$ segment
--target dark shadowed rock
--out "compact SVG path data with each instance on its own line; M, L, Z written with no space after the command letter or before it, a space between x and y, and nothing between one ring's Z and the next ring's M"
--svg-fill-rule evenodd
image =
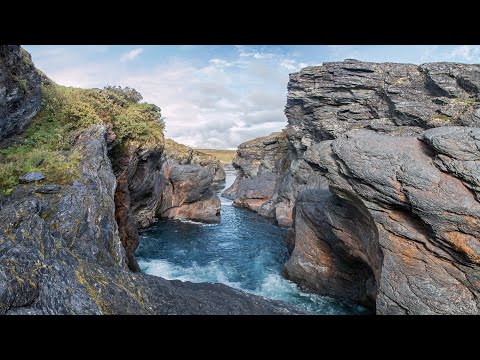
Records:
M149 147L144 145L130 144L125 147L112 149L110 155L117 182L115 194L116 220L119 227L120 238L126 252L128 266L134 271L140 271L134 253L139 243L138 228L146 227L155 221L155 215L160 203L163 189L161 181L161 160L163 144L159 143Z
M215 223L219 222L220 201L210 188L214 185L215 179L222 178L223 169L217 161L201 154L197 154L192 149L166 138L165 142L161 142L151 145L132 143L120 148L113 148L110 152L114 172L117 178L117 184L115 197L116 209L116 220L119 226L120 237L127 253L128 266L134 271L140 271L133 253L139 245L138 229L146 228L155 222L157 218L168 218ZM107 140L113 137L108 135ZM110 129L107 134L111 133Z
M61 186L57 185L46 185L38 187L35 191L37 193L48 194L57 193L61 191Z
M41 85L40 77L32 63L30 55L18 45L0 45L0 141L12 135L21 134L29 124L36 113L40 110L41 100Z

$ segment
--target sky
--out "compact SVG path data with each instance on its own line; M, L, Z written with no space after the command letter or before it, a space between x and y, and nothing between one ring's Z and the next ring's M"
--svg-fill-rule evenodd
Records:
M421 64L426 62L445 61L468 63L480 63L480 46L474 45L449 46L427 45L397 46L373 45L295 45L291 46L203 45L64 45L24 45L25 49L30 52L35 65L54 81L61 85L88 88L101 88L107 85L116 85L133 87L143 95L144 100L160 106L166 123L166 136L194 148L234 149L242 142L280 130L288 124L284 112L289 74L311 65L320 65L324 62L352 59L377 62L395 62Z

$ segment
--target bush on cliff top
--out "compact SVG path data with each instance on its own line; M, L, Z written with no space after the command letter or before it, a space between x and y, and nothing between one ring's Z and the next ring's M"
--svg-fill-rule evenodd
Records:
M130 142L138 142L148 144L163 142L164 123L160 110L156 105L141 102L142 96L132 88L108 87L101 89L89 89L69 88L50 83L42 86L42 104L41 109L25 132L23 140L20 144L13 145L0 151L0 194L9 194L18 183L19 177L30 171L41 171L46 177L46 182L63 184L71 182L75 178L79 176L77 168L81 158L80 154L69 151L71 148L73 137L80 130L95 124L104 124L112 128L116 135L116 145L124 145Z

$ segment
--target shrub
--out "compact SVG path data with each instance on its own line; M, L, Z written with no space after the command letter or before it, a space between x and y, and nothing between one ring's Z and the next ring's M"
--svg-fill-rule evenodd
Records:
M17 184L19 177L30 171L41 171L46 177L46 182L64 184L68 183L79 176L78 167L81 160L80 154L71 151L72 136L77 130L84 129L94 124L106 124L111 126L117 136L116 144L121 146L131 141L149 144L163 142L164 120L161 116L161 111L158 106L146 103L139 103L143 97L134 89L108 86L104 89L90 89L68 88L51 83L42 85L42 100L41 109L25 132L23 142L19 144L12 145L0 151L0 193L8 195Z
M127 102L135 104L140 102L143 98L141 94L139 92L132 88L128 87L123 88L119 86L107 86L103 88L105 89L104 90L107 95L108 96L118 100L118 98L121 98Z

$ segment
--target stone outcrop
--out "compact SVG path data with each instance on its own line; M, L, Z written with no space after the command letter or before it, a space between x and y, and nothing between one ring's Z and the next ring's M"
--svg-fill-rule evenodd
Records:
M294 220L287 241L291 255L284 269L284 275L308 289L323 294L340 297L373 308L380 314L480 314L479 291L479 258L480 254L478 225L480 210L478 194L479 186L480 65L437 63L419 65L383 63L379 64L347 60L308 68L290 75L286 108L288 148L286 156L288 166L279 183L278 178L265 188L276 188L271 198L276 198L277 219L282 210L292 211ZM247 160L242 168L256 167L260 159Z
M0 197L0 314L296 314L300 311L280 302L272 301L218 284L196 284L188 282L172 281L131 271L139 270L133 254L138 244L138 229L153 222L163 199L171 196L167 183L174 182L173 198L181 199L176 208L192 207L201 202L200 209L186 211L186 216L192 216L205 206L214 177L221 178L221 171L214 170L212 164L181 165L168 158L163 141L150 145L130 142L121 146L115 143L115 135L109 125L95 125L73 133L69 150L61 151L65 157L74 156L79 171L71 182L52 183L51 178L40 173L30 173L4 196ZM40 93L35 84L36 75L24 73L22 69L35 70L33 65L21 63L25 53L17 47L1 46L0 51L0 89L8 89L0 94L0 139L5 146L11 141L4 136L21 133L38 110L40 102ZM25 75L27 91L18 92L18 84L10 82L11 76Z
M115 216L120 232L120 238L126 252L128 266L133 271L140 271L139 267L134 255L139 243L138 229L151 225L156 220L156 212L160 205L163 189L161 175L161 158L164 144L160 143L152 146L134 144L118 149L113 149L110 153L114 173L117 180L115 195Z
M158 210L159 217L183 220L188 220L199 221L207 223L218 223L221 205L220 200L214 193L211 187L213 182L213 176L209 170L198 165L189 164L181 165L168 162L163 165L163 176L165 183L165 188L162 195L160 208Z
M289 122L286 130L295 158L284 181L290 188L282 189L283 193L293 197L295 204L295 221L289 237L292 253L285 267L287 277L320 293L343 297L372 307L380 314L480 314L478 261L480 254L478 226L480 205L477 198L479 145L477 128L480 124L480 67L476 65L448 64L442 63L421 65L381 64L346 61L307 68L291 76L286 111Z
M12 135L21 134L30 123L35 114L40 110L41 102L41 85L40 76L37 71L32 62L29 54L17 45L0 45L0 141Z
M224 181L226 176L225 171L221 163L214 156L193 149L187 146L178 143L170 139L166 139L165 144L165 158L171 160L180 165L184 165L189 164L198 165L208 170L212 174L214 183L220 183Z
M26 184L18 186L11 195L0 199L0 310L0 314L285 314L298 312L287 305L235 290L220 284L196 284L178 281L169 281L148 275L132 273L127 267L127 256L121 241L115 219L116 215L115 193L116 181L107 152L107 131L105 127L97 125L82 132L76 139L72 149L83 156L79 167L80 177L69 186Z
M238 148L237 153L232 163L237 172L237 176L234 183L229 188L224 191L222 195L235 201L234 205L255 211L264 216L271 218L276 218L276 205L280 202L278 196L278 192L281 181L288 165L287 148L286 135L282 132L277 132L264 137L260 137L241 144ZM285 212L284 217L290 216ZM282 218L281 214L277 218ZM284 221L288 224L288 219Z
M198 154L190 148L168 139L152 145L132 143L125 147L114 147L110 152L114 172L117 178L117 186L115 195L116 209L116 220L119 226L121 240L127 252L127 259L129 267L134 271L140 270L134 256L139 243L138 230L148 227L159 218L167 218L214 223L219 222L220 201L211 189L214 185L216 179L225 179L225 174L222 167L214 158L207 155ZM114 134L106 138L115 139Z

